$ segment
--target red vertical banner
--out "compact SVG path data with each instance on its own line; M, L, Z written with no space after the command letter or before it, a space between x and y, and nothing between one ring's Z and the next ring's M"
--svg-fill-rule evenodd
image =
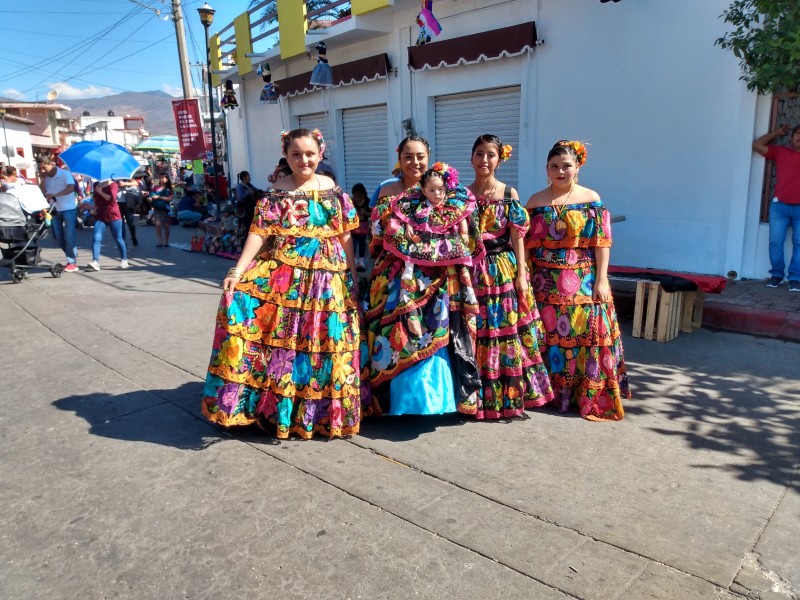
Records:
M203 133L201 116L198 99L172 100L182 160L191 160L204 158L206 153L206 143Z

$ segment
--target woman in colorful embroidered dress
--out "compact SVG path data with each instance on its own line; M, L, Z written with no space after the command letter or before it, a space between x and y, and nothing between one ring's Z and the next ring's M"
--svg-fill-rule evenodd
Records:
M381 197L373 212L371 250L376 259L370 286L369 304L366 316L371 361L370 380L372 396L371 414L442 414L456 411L475 415L480 387L480 379L474 355L475 320L477 308L469 270L473 257L480 258L482 247L473 215L475 209L474 198L457 180L457 172L446 165L438 163L424 174L421 182L428 191L429 199L415 186L398 195ZM400 144L401 168L404 162Z
M318 130L297 129L283 135L283 149L293 173L278 180L258 203L254 220L239 260L223 282L224 293L217 316L215 336L202 405L203 414L209 419L226 426L257 423L283 440L293 434L308 440L316 433L330 438L358 434L361 416L359 343L360 333L356 299L354 254L349 232L358 227L358 218L350 199L327 177L314 174L325 144Z
M607 276L611 242L611 217L596 192L577 183L579 167L585 163L586 149L581 142L561 140L554 145L547 156L547 169L550 185L532 196L528 201L531 223L525 245L529 250L529 266L532 276L532 286L546 332L544 359L549 371L556 402L562 412L576 403L582 417L591 420L621 420L624 415L622 399L630 397L619 327Z
M516 190L495 178L500 162L510 158L512 147L504 146L496 135L479 136L473 145L471 160L476 179L467 188L476 196L481 236L486 249L486 256L474 265L473 282L480 310L477 320L477 359L483 386L482 397L479 401L476 419L493 419L525 416L524 409L538 407L552 400L553 396L548 374L539 351L539 344L543 339L543 331L538 311L530 289L523 243L529 224L528 214L521 204Z

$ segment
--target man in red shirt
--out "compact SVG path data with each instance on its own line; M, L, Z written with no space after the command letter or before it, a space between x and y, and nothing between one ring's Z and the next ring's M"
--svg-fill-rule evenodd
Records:
M792 226L792 253L788 269L789 292L800 292L800 125L792 129L789 147L774 145L770 142L789 134L789 126L783 126L758 138L752 145L753 150L775 163L776 169L775 196L770 204L769 217L769 255L771 266L767 287L776 288L782 283L785 273L785 263L784 248L788 227Z

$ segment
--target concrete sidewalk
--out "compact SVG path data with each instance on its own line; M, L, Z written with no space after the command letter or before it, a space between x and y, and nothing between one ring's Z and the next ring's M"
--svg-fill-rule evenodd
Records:
M455 417L390 418L362 423L362 434L349 440L277 442L250 428L225 431L202 420L199 403L221 280L231 261L155 245L152 228L140 228L140 247L131 250L131 269L69 274L57 280L39 272L15 286L4 272L0 284L0 332L6 342L0 472L3 504L0 585L3 598L584 598L589 599L796 598L800 587L800 532L798 344L702 329L664 344L625 337L625 347L635 399L626 403L627 417L620 423L598 424L548 411L529 411L530 421L479 423ZM172 241L187 243L193 231L173 227ZM100 266L117 266L116 258L102 258ZM90 232L82 231L78 242L85 249ZM47 250L46 259L62 260L57 250Z

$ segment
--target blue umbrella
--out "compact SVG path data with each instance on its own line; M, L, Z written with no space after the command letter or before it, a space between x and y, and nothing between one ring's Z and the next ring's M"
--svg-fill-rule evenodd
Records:
M60 154L60 158L69 168L72 172L83 174L100 181L115 178L120 179L129 178L140 165L130 152L122 146L104 141L82 141L71 146Z

